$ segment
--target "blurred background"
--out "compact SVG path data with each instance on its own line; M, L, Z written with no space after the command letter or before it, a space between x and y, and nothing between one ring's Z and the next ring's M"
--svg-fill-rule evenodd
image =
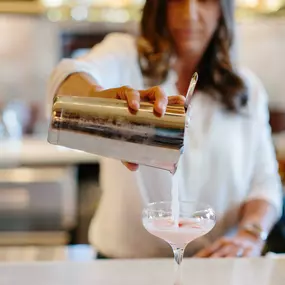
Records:
M85 52L95 44L100 42L106 34L116 31L137 34L143 0L24 0L20 1L0 0L0 187L0 260L12 261L47 260L57 260L75 258L92 258L92 253L88 246L87 232L90 220L98 204L100 197L100 185L98 179L100 164L96 157L80 152L53 146L46 143L46 137L48 126L45 116L46 95L45 90L49 74L62 57L75 57ZM285 86L284 82L285 66L285 0L238 0L236 12L238 23L237 29L238 59L240 63L252 69L262 80L269 94L270 120L282 178L285 186ZM285 222L280 221L271 234L268 246L270 250L277 252L285 252Z

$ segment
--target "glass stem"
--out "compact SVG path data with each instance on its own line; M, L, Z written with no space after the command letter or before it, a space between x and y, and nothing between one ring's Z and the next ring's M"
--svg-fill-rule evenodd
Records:
M173 247L174 258L176 266L175 275L175 281L174 285L182 285L181 281L182 281L182 274L181 264L183 260L183 257L185 248L181 248Z

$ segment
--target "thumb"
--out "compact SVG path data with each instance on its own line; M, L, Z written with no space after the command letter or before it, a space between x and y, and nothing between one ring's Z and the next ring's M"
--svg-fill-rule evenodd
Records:
M184 105L185 103L185 97L181 95L176 95L178 96L172 96L168 97L168 104L171 105Z

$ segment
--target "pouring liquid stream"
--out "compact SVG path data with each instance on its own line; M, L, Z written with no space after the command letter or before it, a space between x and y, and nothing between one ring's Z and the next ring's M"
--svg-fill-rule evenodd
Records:
M177 171L179 161L178 164L175 166L173 171L171 172L172 176L172 184L171 195L172 199L171 204L172 217L175 227L179 227L180 206L179 199L179 177ZM195 73L192 78L189 85L186 97L185 104L186 119L185 126L185 131L187 136L187 131L189 127L190 119L190 109L189 111L190 101L192 96L194 92L198 79L198 75L199 74ZM182 153L181 156L183 155Z
M179 227L180 206L179 201L179 181L178 176L174 174L172 177L172 188L171 192L172 200L171 209L172 213L172 217L175 227Z

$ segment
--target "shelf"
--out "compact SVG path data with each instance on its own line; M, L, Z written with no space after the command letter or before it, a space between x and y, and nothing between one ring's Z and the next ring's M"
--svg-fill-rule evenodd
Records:
M45 9L39 2L35 1L31 2L23 1L0 1L0 13L6 13L25 14L43 14L45 11Z
M63 232L58 231L52 232L36 232L28 231L26 232L1 232L0 235L0 246L8 246L19 245L24 246L33 245L44 246L50 245L48 246L55 245L64 245L68 243L69 241L69 237L67 232Z

